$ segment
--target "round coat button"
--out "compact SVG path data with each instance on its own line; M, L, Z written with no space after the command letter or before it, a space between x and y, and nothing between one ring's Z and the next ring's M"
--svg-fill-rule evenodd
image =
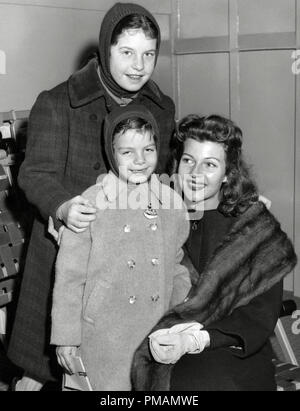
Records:
M155 223L154 223L150 225L150 229L153 231L157 231L158 227L159 226Z
M158 266L159 264L159 260L156 258L155 258L151 260L152 265L154 266Z
M135 261L133 260L129 260L127 263L127 264L129 268L130 269L134 269L136 265Z
M124 228L124 232L126 233L130 233L131 232L131 228L130 225L125 225Z
M98 117L97 116L94 112L93 114L90 114L89 119L93 121L96 121Z
M137 298L136 296L130 296L129 298L129 302L130 304L134 304L136 302Z
M198 224L195 220L192 225L192 229L193 231L197 231L198 229Z
M97 162L95 163L93 168L96 170L99 170L101 166L100 162Z

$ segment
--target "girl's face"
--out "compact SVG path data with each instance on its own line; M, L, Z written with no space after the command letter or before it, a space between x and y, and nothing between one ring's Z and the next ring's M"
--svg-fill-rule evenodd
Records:
M179 173L183 191L186 198L190 201L197 203L204 201L204 209L215 209L218 207L220 190L223 183L227 181L226 174L226 154L223 145L218 143L208 141L200 142L193 139L187 139L184 145L184 151L180 161L178 173Z
M127 29L119 37L116 45L112 45L110 51L110 71L112 76L116 83L124 89L131 92L139 91L150 78L153 72L155 65L157 40L148 38L145 35L142 29Z
M156 145L152 134L148 131L143 132L139 130L129 129L125 133L116 135L114 142L114 152L116 161L119 168L119 176L129 183L136 184L146 183L156 168L158 158L157 154Z

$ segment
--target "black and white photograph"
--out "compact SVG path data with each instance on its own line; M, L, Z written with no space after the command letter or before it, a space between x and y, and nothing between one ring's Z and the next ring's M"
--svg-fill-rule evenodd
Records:
M300 175L300 0L0 0L0 391L80 392L95 391L89 397L96 407L199 406L204 392L300 391Z

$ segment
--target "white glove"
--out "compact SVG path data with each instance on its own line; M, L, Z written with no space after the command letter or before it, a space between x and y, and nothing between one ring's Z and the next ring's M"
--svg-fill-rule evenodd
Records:
M265 205L268 210L270 210L272 205L272 201L271 200L267 198L262 195L259 195L259 201L260 201Z
M195 322L193 323L185 323L176 325L168 329L157 330L149 336L149 341L150 349L154 359L158 362L166 364L175 364L185 353L194 354L201 353L210 343L210 338L208 332L203 330L201 332L203 325Z

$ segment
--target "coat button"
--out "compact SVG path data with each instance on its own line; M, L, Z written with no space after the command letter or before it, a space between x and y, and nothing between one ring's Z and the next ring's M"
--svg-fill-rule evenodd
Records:
M127 263L129 269L134 269L136 265L135 261L133 260L129 260Z
M93 114L90 114L89 119L92 121L96 121L98 117L97 116L95 113L91 113Z
M157 231L158 227L159 226L155 223L150 225L150 229L153 231Z
M137 297L135 296L130 296L129 299L129 303L131 304L135 304L135 303L137 299Z
M101 166L100 162L96 162L93 167L95 170L99 170Z
M152 302L157 302L159 300L160 296L158 294L156 295L151 296L151 298Z
M124 228L124 232L126 233L130 233L131 232L131 228L130 225L125 225Z
M154 266L158 266L159 264L159 260L156 258L155 258L151 260L152 265Z
M192 225L192 229L193 231L197 231L198 229L198 225L197 221L194 221Z

